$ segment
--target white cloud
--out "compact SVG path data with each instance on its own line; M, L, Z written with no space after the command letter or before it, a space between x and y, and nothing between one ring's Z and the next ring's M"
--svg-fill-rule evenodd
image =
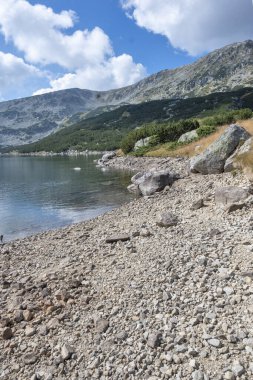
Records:
M90 31L86 30L82 31L78 30L70 34L63 33L68 29L73 27L76 17L74 11L63 11L57 15L52 9L42 5L31 5L27 0L6 0L0 6L0 21L1 31L7 41L12 41L17 49L24 53L26 60L34 64L41 64L45 65L52 64L57 64L68 69L75 69L90 64L99 63L112 53L112 48L109 38L101 29L97 27Z
M68 88L85 88L93 90L105 90L122 87L134 83L146 75L146 69L140 64L135 64L131 56L124 53L123 55L111 58L102 64L88 67L78 70L74 73L69 73L55 80L50 81L51 88L40 89L33 94L36 95Z
M21 87L28 82L30 82L46 75L47 74L43 73L35 67L31 65L25 63L23 59L15 56L11 54L2 52L0 50L0 98L4 101L6 94L13 90L17 90L17 88Z
M26 0L3 0L0 5L0 30L7 42L12 43L24 56L25 61L40 67L54 64L59 66L62 72L69 71L65 74L59 74L57 80L53 74L49 88L42 89L34 92L38 94L61 89L75 87L102 90L119 87L131 84L143 78L147 74L143 64L136 64L131 56L126 54L115 56L110 40L103 30L97 27L91 30L79 30L69 33L69 29L74 27L77 17L73 11L63 11L57 14L52 9L40 4L32 5Z
M252 0L148 0L121 0L123 7L129 16L134 19L139 26L155 33L167 37L171 44L175 47L186 51L193 55L195 55L221 47L231 43L253 38L253 7Z

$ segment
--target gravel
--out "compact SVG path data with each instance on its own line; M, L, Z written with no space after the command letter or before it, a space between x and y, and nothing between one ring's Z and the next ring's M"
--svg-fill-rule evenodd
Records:
M251 380L253 375L253 330L252 326L253 318L253 203L250 195L244 202L246 206L228 214L220 204L215 204L215 189L230 186L246 187L250 184L241 174L201 175L187 175L187 160L168 160L163 167L170 166L172 171L186 174L171 186L150 197L139 198L115 210L93 220L2 245L0 249L1 260L0 307L0 380L25 380L36 379L47 380L120 379L153 380L163 379L182 380L198 379L211 380L234 379ZM167 228L161 227L156 223L164 212L170 213L177 218L177 223ZM191 208L201 198L205 207ZM107 242L112 236L114 241ZM153 161L148 160L149 167Z

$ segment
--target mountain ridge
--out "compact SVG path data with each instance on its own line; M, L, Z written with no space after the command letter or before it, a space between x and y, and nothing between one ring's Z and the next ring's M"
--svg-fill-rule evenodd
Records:
M108 91L94 91L75 88L19 99L7 101L0 103L0 146L21 145L36 141L64 127L64 123L73 115L80 113L84 119L87 113L100 107L117 106L128 104L136 104L152 100L173 99L181 99L207 95L211 93L231 91L235 89L253 86L253 41L248 40L243 42L230 45L214 51L199 59L194 63L174 69L163 70L148 77L133 85Z

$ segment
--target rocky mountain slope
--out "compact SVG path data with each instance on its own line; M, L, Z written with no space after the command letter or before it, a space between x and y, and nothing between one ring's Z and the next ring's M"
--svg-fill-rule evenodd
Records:
M68 118L75 114L80 113L85 117L85 113L101 106L100 113L107 109L107 105L120 105L128 103L132 104L155 100L173 98L186 98L205 95L214 92L222 92L234 89L253 86L253 41L246 41L225 47L209 54L192 64L172 70L165 70L151 76L131 86L119 89L101 92L77 89L65 90L43 95L0 103L0 146L16 145L36 141L57 130L64 122Z

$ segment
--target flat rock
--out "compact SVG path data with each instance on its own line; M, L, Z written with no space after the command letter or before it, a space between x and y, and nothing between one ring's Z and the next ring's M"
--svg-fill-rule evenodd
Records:
M217 188L215 191L215 203L218 205L222 205L224 206L242 202L248 198L250 194L249 189L241 187L233 186L227 186L225 187Z
M130 240L130 236L125 234L121 234L123 235L113 235L106 238L106 243L114 243L120 241L124 241L122 242Z
M101 333L105 333L109 326L109 321L105 319L99 319L96 323L96 332L100 334Z

